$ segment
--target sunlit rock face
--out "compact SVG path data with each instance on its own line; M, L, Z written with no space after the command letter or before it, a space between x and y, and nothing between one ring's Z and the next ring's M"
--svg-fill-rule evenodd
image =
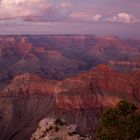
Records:
M50 80L44 79L38 76L29 74L30 73L27 73L17 76L13 79L11 85L10 83L8 87L4 90L5 94L12 93L17 96L20 94L22 94L26 96L29 95L37 95L52 94L52 96L55 92L55 85L56 81L54 80Z
M62 87L62 93L61 93L57 96L56 97L56 104L62 108L66 107L66 109L71 108L92 108L102 106L106 107L107 106L112 106L116 104L120 99L125 98L134 101L139 104L139 100L140 88L139 81L140 83L140 77L139 79L140 73L138 72L137 72L126 74L121 73L112 71L107 65L102 65L85 74L81 74L77 77L69 79L64 80L58 87Z
M13 93L17 95L21 93L27 95L25 94L34 95L50 95L54 97L56 102L56 107L62 109L66 110L77 109L90 109L103 106L104 107L114 106L119 100L123 98L127 98L129 100L135 101L139 105L139 101L140 97L139 98L140 90L140 72L138 71L130 73L121 73L113 71L109 66L105 65L101 65L89 71L79 75L72 78L69 78L61 81L57 80L50 80L42 78L38 76L32 75L27 73L19 76L16 76L5 90L6 93Z

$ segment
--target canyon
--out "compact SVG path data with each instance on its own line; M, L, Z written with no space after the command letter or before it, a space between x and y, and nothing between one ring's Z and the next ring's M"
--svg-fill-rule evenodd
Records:
M26 73L15 77L8 86L4 89L3 94L10 98L18 108L21 116L24 109L26 109L23 116L23 120L26 122L21 128L26 130L22 132L27 131L24 127L27 122L30 123L29 118L33 118L29 115L33 115L34 118L40 118L34 120L37 126L37 122L45 117L50 117L61 118L66 120L68 124L77 124L79 130L82 134L86 134L90 129L95 129L101 114L105 109L115 105L122 99L126 99L135 103L139 108L140 106L140 71L130 72L132 73L126 73L116 72L111 69L108 65L102 64L92 69L73 77L62 80L52 80L44 78L39 76ZM17 139L22 135L23 139L25 135L19 133L15 138ZM36 126L29 125L28 128L32 127L32 134ZM13 113L12 109L8 107L7 111ZM37 110L34 113L33 109ZM26 121L24 120L26 117ZM15 126L17 127L17 123Z
M140 41L130 40L123 40L116 36L107 36L101 37L90 35L45 35L39 36L35 35L19 36L12 36L0 36L0 120L1 140L22 140L29 139L37 127L40 120L47 117L56 118L60 118L66 120L67 124L76 124L79 132L86 135L91 131L95 131L101 114L104 110L115 105L122 99L126 99L135 103L140 108Z
M107 36L101 37L90 35L49 35L43 36L39 35L25 36L14 36L0 36L0 81L5 81L11 79L16 75L26 73L26 72L43 76L50 79L64 79L77 74L80 72L91 69L93 67L103 63L108 63L110 60L115 61L132 61L135 63L139 63L140 57L139 43L137 40L137 45L134 44L135 41L131 41L122 40L116 36ZM10 57L10 62L9 60Z

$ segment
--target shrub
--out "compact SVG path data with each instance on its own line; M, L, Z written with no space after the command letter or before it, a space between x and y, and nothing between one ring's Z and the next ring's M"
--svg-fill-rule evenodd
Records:
M126 100L122 100L117 104L116 108L111 108L105 111L102 115L101 119L97 132L97 139L102 140L133 140L139 138L140 138L140 114L139 114L136 112L137 108L134 103L129 102Z
M54 122L54 124L61 125L61 126L65 124L62 120L57 118Z

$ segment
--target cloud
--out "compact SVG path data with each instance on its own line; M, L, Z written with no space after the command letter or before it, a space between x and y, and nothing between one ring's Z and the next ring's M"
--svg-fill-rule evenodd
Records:
M129 23L133 23L140 22L140 19L136 18L136 16L140 18L138 14L140 12L133 12L135 16L131 15L126 12L120 12L110 17L108 15L112 12L117 10L113 8L116 6L116 2L116 1L111 0L107 4L106 0L103 3L102 0L97 0L93 1L89 0L80 0L82 1L74 0L25 0L0 0L0 20L5 20L5 21L9 20L32 21L41 22L62 21L69 21L74 22L72 21L83 22L81 21L90 22L96 22L94 23L103 22L112 22ZM124 7L121 7L121 10L124 9L124 11L132 12L128 9L125 9ZM107 9L110 8L109 12L105 9ZM117 3L121 3L121 0L120 0ZM113 7L109 4L112 3Z
M136 18L136 17L129 14L125 12L121 12L117 14L112 17L107 18L106 21L112 22L116 22L127 23L133 23L140 22L140 20Z
M102 17L101 14L98 14L92 17L92 19L93 21L98 22L101 18Z
M47 0L2 0L0 4L0 20L9 19L21 19L29 21L31 20L32 21L51 21L60 20L66 17L70 12L73 6L73 4L68 2L63 2L54 4L51 3Z
M95 22L99 22L101 20L102 16L101 14L97 14L95 15L82 12L77 12L70 14L69 18L70 18L75 21L82 21Z

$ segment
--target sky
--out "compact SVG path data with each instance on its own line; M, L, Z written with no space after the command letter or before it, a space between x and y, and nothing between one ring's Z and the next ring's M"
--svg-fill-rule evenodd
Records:
M140 0L0 0L0 34L89 34L100 35L113 34L118 35L122 37L140 37Z

